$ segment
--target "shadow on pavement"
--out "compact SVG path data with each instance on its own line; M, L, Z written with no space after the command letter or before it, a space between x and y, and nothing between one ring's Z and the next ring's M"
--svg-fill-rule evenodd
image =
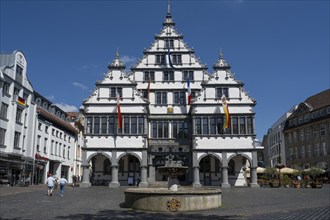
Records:
M127 211L109 210L101 211L95 214L76 214L65 216L57 216L58 219L69 219L92 220L105 220L112 219L110 220L122 219L120 220L126 219L145 220L143 219L152 220L174 220L172 219L179 220L183 220L187 219L192 220L192 219L201 220L207 219L209 220L213 219L226 220L233 220L244 219L239 216L226 216L206 215L202 215L195 213L166 213L146 212L142 212L131 210Z

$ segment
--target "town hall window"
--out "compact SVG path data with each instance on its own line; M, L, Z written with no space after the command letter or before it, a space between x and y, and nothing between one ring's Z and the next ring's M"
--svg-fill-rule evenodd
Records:
M163 74L163 80L166 81L174 81L174 71L164 71Z
M148 80L152 81L155 81L155 72L153 71L145 71L144 74L144 81L150 81Z
M100 132L100 118L99 117L95 117L94 120L94 134L99 134Z
M114 134L116 130L115 130L117 127L116 122L116 118L114 116L110 116L108 120L108 133L110 134Z
M222 96L223 95L228 99L229 97L228 88L218 87L220 88L216 88L216 98L220 99Z
M173 54L172 57L172 63L175 65L181 65L182 63L182 59L181 54Z
M144 134L144 117L138 117L138 133L140 134Z
M111 87L110 90L110 97L113 98L117 98L118 94L119 94L120 97L123 97L122 92L122 88L120 87Z
M164 48L169 49L167 48L172 48L170 49L174 48L174 40L172 39L166 39L164 43L165 43L165 44Z
M161 105L166 105L167 103L167 92L156 92L156 104Z
M102 134L106 134L107 132L107 118L106 117L102 117L101 120L101 132Z
M166 64L165 59L165 55L163 54L157 54L156 57L156 62L155 63L159 65L163 65Z
M152 134L152 138L168 138L169 136L168 127L169 129L169 123L167 122L160 121L156 121L152 123L152 130L151 128Z
M177 121L173 121L175 122L172 122L172 130L173 138L188 138L189 131L188 128L189 128L188 126L188 122Z
M186 70L184 71L183 72L183 81L187 81L189 79L191 81L195 80L194 79L194 71L188 70L190 71Z
M173 104L176 105L185 105L186 103L186 93L183 91L175 91L177 92L173 92Z

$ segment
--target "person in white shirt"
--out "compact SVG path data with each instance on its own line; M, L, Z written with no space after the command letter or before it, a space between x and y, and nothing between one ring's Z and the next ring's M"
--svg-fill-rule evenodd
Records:
M50 174L49 177L47 179L48 192L48 196L52 196L52 192L54 187L55 181L55 180Z
M68 182L63 175L62 178L59 179L58 182L60 185L60 191L59 195L62 196L64 195L64 187L67 182Z

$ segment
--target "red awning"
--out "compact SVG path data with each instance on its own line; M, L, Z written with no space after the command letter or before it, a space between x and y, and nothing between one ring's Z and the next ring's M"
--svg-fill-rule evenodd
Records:
M38 153L35 154L35 159L40 160L48 161L49 159L46 157L42 156Z

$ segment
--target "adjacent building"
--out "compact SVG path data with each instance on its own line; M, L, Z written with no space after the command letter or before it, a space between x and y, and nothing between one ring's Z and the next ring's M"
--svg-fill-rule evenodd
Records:
M283 134L283 130L285 126L285 123L287 119L297 107L298 106L294 106L287 112L280 117L271 127L268 131L267 135L265 136L263 141L265 142L263 143L264 149L264 158L267 158L264 165L267 167L274 167L278 164L282 164L286 165L286 159L287 157L285 143Z
M76 149L77 137L77 130L67 120L67 113L66 113L33 89L33 88L27 77L27 62L24 54L20 51L15 51L11 54L1 54L0 57L0 155L0 183L14 186L28 183L45 183L48 173L58 176L64 176L70 180L73 173L74 158Z
M220 186L225 187L250 185L254 187L258 186L256 177L257 159L257 151L262 148L255 141L254 107L257 102L244 91L244 83L234 78L229 64L223 57L222 51L210 74L207 67L195 56L195 51L188 46L183 37L176 29L170 11L168 11L160 33L156 35L150 47L143 51L143 56L136 65L132 66L129 73L125 72L126 65L120 61L118 51L113 62L108 65L108 71L103 79L96 82L95 90L83 103L81 111L84 117L84 132L85 140L82 150L83 181L80 186L86 187L93 185L107 185L114 187L125 185L135 185L138 180L141 186L162 184L167 178L157 171L157 166L163 166L168 156L171 155L189 168L187 174L179 177L180 183L197 187L204 185ZM222 96L227 100L231 125L225 129L226 119L222 103ZM247 167L251 167L251 180L247 179L245 171Z
M0 124L0 179L2 183L13 185L19 184L21 179L27 179L32 177L34 157L34 151L33 147L35 143L34 132L36 125L36 113L37 109L36 105L33 101L33 88L27 77L27 62L24 54L20 51L15 51L11 54L0 54Z
M308 98L303 102L299 104L296 110L290 115L286 121L284 131L284 136L286 148L286 160L288 166L298 169L305 169L311 167L318 167L327 170L329 173L330 149L330 89L328 89L312 96Z
M34 102L37 106L37 124L35 134L36 139L35 142L35 170L34 183L46 183L47 175L50 174L59 177L65 176L71 183L71 178L73 174L75 155L77 133L78 133L77 129L67 121L68 114L62 110L40 94L34 91Z

